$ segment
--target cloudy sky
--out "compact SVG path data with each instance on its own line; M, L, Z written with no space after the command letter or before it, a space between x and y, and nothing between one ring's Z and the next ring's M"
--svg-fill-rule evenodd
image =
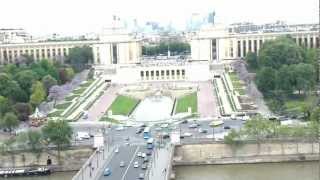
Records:
M0 19L0 28L25 28L28 32L38 35L43 35L56 32L62 34L79 34L89 32L99 32L101 28L106 26L110 23L112 15L116 14L122 17L131 19L136 18L140 21L154 20L163 23L170 23L179 28L184 27L187 18L194 12L201 13L216 10L216 22L227 24L242 21L248 21L258 23L273 22L277 20L283 20L289 23L314 23L318 21L318 0L1 0Z

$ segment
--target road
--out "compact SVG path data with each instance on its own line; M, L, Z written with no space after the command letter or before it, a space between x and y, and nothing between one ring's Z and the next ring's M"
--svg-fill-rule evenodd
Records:
M104 176L102 173L98 179L100 180L123 180L136 179L141 173L145 175L146 170L141 170L141 166L143 163L143 158L137 156L138 151L139 152L147 152L147 150L144 145L138 146L132 145L134 146L128 146L124 145L119 147L119 152L114 155L110 161L110 162L105 165L104 168L109 168L112 172L110 176ZM133 167L135 162L139 162L139 166L140 167L136 168ZM120 167L120 162L124 160L125 166L126 167Z

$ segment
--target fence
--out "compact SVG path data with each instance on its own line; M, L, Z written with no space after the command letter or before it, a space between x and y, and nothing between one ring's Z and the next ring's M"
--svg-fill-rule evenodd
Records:
M113 152L115 147L112 146L112 147L105 146L104 148L101 148L94 151L94 153L93 153L82 167L72 179L73 180L95 180L97 176L101 173L105 164L108 159Z

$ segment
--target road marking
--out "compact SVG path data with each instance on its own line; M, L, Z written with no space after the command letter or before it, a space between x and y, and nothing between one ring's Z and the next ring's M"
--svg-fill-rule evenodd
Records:
M121 180L125 180L124 179L131 165L135 158L138 151L140 147L141 146L138 146L129 164L128 165L128 166L121 179Z

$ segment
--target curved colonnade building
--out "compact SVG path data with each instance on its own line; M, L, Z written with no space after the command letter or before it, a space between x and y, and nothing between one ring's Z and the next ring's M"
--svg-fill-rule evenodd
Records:
M265 41L282 36L289 35L295 40L297 44L310 48L319 48L319 39L316 25L304 25L292 26L280 29L275 28L271 31L261 30L239 30L240 26L228 27L217 25L203 28L192 36L190 40L191 48L191 58L186 60L175 59L168 57L168 60L144 60L142 57L142 40L131 34L119 27L106 29L100 35L99 40L87 41L70 41L48 42L37 42L10 44L0 44L0 65L11 63L16 63L22 55L31 55L35 60L46 59L59 60L63 61L69 53L70 49L74 47L87 45L92 47L94 57L93 62L95 72L97 76L104 76L106 79L116 83L134 83L160 81L206 81L212 78L212 69L226 60L234 60L244 58L248 52L253 52L257 53Z

